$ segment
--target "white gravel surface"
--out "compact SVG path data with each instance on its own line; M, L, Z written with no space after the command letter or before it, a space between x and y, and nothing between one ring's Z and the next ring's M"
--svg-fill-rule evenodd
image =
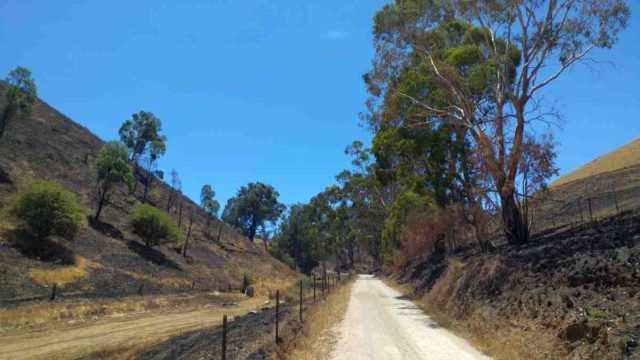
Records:
M472 347L469 343L440 327L411 302L403 298L401 294L374 277L369 275L360 275L353 286L350 300L344 320L339 326L339 340L331 356L331 360L393 360L397 359L416 360L424 359L441 360L491 359Z

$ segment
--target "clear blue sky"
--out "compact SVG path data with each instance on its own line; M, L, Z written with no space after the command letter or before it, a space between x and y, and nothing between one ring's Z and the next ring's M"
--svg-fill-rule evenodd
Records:
M305 1L296 0L134 1L56 1L0 0L0 75L20 64L32 69L43 99L104 139L116 139L118 126L136 110L152 111L161 118L169 140L167 156L159 164L167 172L172 168L179 170L186 193L197 200L202 184L212 183L222 203L242 185L257 180L275 185L285 203L305 201L332 182L335 174L350 164L342 149L353 140L370 138L358 124L357 114L364 109L365 92L360 76L368 69L373 53L370 35L372 16L385 0L339 0ZM554 86L548 99L557 100L566 122L556 137L560 145L559 166L565 172L640 135L640 20L636 15L614 50L598 56L616 65L600 64L595 71L584 67L572 71ZM634 13L640 13L638 2L632 0Z

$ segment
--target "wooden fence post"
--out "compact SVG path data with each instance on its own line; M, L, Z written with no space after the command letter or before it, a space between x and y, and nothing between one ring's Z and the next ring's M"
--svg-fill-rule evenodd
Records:
M303 321L303 284L302 280L300 280L299 291L299 319L302 324Z
M224 315L223 317L222 338L222 343L221 356L222 360L226 360L227 342L227 315Z
M53 286L49 301L50 300L51 301L55 300L57 293L57 284L55 283L54 282Z
M141 284L138 289L138 295L141 296L143 295L143 288L144 284Z
M275 320L275 339L276 345L279 341L279 290L277 290L276 293L276 301Z

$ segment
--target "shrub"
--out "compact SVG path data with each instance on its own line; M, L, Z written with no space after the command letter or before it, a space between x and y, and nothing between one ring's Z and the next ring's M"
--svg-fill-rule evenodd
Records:
M135 206L130 215L130 222L133 228L133 232L143 240L147 246L151 246L158 245L163 242L178 242L180 239L179 230L167 213L150 205L144 204L139 204Z
M243 294L246 290L246 289L255 283L255 281L252 275L248 273L245 272L243 275L242 290Z
M12 197L8 205L8 214L22 223L22 226L38 240L43 240L48 237L54 235L62 237L68 240L72 240L80 230L83 223L84 211L78 203L75 195L56 182L40 180L31 182Z

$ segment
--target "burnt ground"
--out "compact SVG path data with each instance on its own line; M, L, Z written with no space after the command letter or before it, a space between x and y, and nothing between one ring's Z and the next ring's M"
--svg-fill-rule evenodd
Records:
M29 299L45 299L50 295L53 283L57 283L60 293L90 298L117 297L134 295L142 285L145 294L160 294L181 293L191 288L194 280L198 289L227 290L240 287L244 272L252 273L258 281L292 280L296 275L285 265L271 257L261 246L254 244L233 229L217 220L211 222L209 227L204 213L192 200L180 195L183 204L182 219L177 207L170 208L170 214L186 234L190 213L195 215L188 257L182 257L175 249L180 244L165 244L149 249L132 233L128 222L128 214L133 205L142 198L143 185L138 182L136 194L130 195L125 187L117 189L110 205L105 208L100 223L89 221L73 242L51 238L45 252L35 252L25 244L26 237L4 216L0 216L0 309ZM42 101L37 101L31 117L11 121L0 141L0 210L17 189L31 179L45 179L57 181L75 193L89 216L96 210L92 192L95 185L93 163L104 141ZM149 196L149 202L165 210L171 190L163 181L157 181ZM0 97L0 112L4 107L4 97ZM117 128L113 128L113 138L117 138ZM4 85L0 81L0 92Z
M537 234L530 244L520 247L505 245L492 254L483 254L469 249L445 258L429 257L411 262L398 276L399 281L413 284L415 297L423 298L430 303L433 311L440 311L453 319L471 324L481 332L494 333L496 338L507 332L521 334L533 349L528 356L532 358L613 359L640 359L640 231L640 213L627 212L617 216L572 227L566 226Z
M248 314L234 319L228 324L227 343L227 359L240 360L254 360L269 359L272 353L276 350L275 340L275 308L262 309L258 314ZM221 359L222 335L222 326L213 328L191 332L172 338L145 351L136 357L142 360L197 359ZM284 338L297 327L297 322L291 319L289 307L282 307L280 311L280 336Z

